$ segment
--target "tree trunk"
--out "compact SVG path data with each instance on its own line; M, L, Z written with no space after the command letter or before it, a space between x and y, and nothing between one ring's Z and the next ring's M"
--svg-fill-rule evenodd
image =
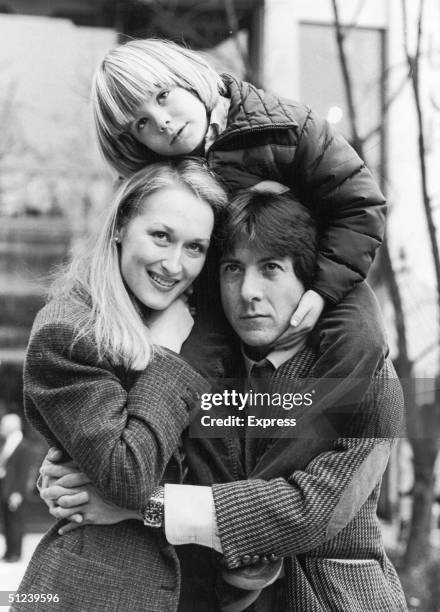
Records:
M413 565L426 564L431 552L430 541L434 478L433 470L438 450L439 421L434 417L438 409L438 397L433 405L414 409L410 418L408 418L408 432L414 455L413 459L415 484L414 488L412 517L409 537L404 561L407 568ZM412 88L417 119L419 163L421 193L426 217L435 273L438 306L438 334L440 334L440 254L430 194L428 190L428 182L426 158L426 147L424 133L424 121L419 79L422 42L422 28L424 8L424 0L420 0L417 29L416 49L413 56L409 52L408 33L407 0L401 0L404 31L405 50Z
M414 454L413 460L414 476L413 502L412 517L407 547L404 559L404 570L427 563L430 559L431 546L430 541L434 479L434 465L437 453L437 445L436 440L432 438L412 439L411 443Z

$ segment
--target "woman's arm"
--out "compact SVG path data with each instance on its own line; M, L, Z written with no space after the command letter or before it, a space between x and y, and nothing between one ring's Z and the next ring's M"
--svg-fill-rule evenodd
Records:
M188 424L202 392L207 389L207 382L178 356L169 352L158 353L144 371L137 373L129 389L124 388L114 368L107 362L99 362L93 342L83 337L70 352L74 329L69 323L49 323L38 328L32 335L25 364L24 381L25 410L30 421L50 441L64 450L88 476L106 498L119 506L134 509L142 508L148 500L152 490L161 479L169 459L178 445L181 433Z
M167 528L174 534L179 533L179 544L194 542L213 547L214 538L204 536L218 532L228 568L240 567L243 556L275 558L294 555L316 548L339 533L356 515L379 481L387 464L391 446L391 440L367 439L339 439L334 450L319 454L304 470L297 470L288 479L276 478L270 480L252 479L213 485L212 510L208 516L204 515L207 505L203 502L210 488L184 485L166 485ZM57 505L49 510L54 517L74 520L74 515L82 514L82 519L60 529L61 534L84 524L111 524L133 518L140 520L141 514L120 508L106 501L93 486L87 485L70 488L62 487L60 479L40 493L47 504L55 500ZM201 526L206 527L202 537Z

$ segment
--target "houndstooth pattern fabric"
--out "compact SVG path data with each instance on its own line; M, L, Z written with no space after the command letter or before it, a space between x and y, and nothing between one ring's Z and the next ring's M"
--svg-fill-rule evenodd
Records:
M322 441L322 450L303 466L299 460L287 477L263 479L258 476L258 456L254 471L239 482L213 485L218 530L223 546L225 562L229 569L244 567L248 558L285 558L285 576L278 586L284 593L284 603L270 612L371 612L399 612L407 610L404 596L396 573L385 553L376 512L381 480L394 439L383 437L362 437L362 429L395 432L401 429L403 410L403 395L391 362L387 359L372 382L357 416L347 427L347 437ZM287 373L293 377L307 376L315 358L312 350L306 350L285 364L283 375ZM300 441L291 439L292 458ZM277 445L269 440L265 442L270 453Z

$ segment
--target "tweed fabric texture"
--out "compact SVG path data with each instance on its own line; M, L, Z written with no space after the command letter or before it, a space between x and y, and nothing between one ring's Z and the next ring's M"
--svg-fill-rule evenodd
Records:
M385 553L376 512L382 474L385 469L393 443L393 438L361 437L362 426L371 432L371 423L377 420L384 422L379 431L396 431L396 423L402 423L403 397L391 362L387 360L377 373L360 408L359 416L347 424L347 437L322 440L319 453L316 441L308 442L313 450L312 457L308 456L307 441L291 439L291 472L285 477L274 477L265 469L268 480L260 478L259 465L264 460L265 446L269 454L276 450L277 441L263 439L260 454L253 457L253 469L244 475L242 464L238 468L244 480L213 485L218 530L223 547L225 563L229 569L244 567L248 558L285 558L285 577L276 586L284 592L284 604L272 612L312 611L397 612L406 610L405 599L396 573ZM307 348L278 370L275 377L288 373L293 377L306 376L317 356ZM304 451L304 463L297 455L297 445ZM276 466L276 455L266 465Z
M31 424L45 436L49 444L57 446L73 459L105 496L117 505L140 510L146 504L154 487L164 480L181 481L182 471L178 447L182 430L188 425L201 393L209 389L206 381L176 354L169 352L158 353L144 371L133 373L98 360L93 342L85 336L71 349L75 328L83 322L86 306L64 301L51 301L37 316L31 334L24 371L24 397L26 414ZM18 592L59 593L60 603L35 603L33 609L62 611L123 610L153 612L176 609L180 590L180 571L176 554L161 533L145 528L140 521L127 521L111 526L86 526L61 537L57 534L58 524L46 534L35 551Z

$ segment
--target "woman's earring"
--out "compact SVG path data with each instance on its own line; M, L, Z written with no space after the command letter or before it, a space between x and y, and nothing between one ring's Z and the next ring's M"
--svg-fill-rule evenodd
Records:
M114 242L117 244L121 243L120 242L120 237L117 235L116 234L113 238Z

